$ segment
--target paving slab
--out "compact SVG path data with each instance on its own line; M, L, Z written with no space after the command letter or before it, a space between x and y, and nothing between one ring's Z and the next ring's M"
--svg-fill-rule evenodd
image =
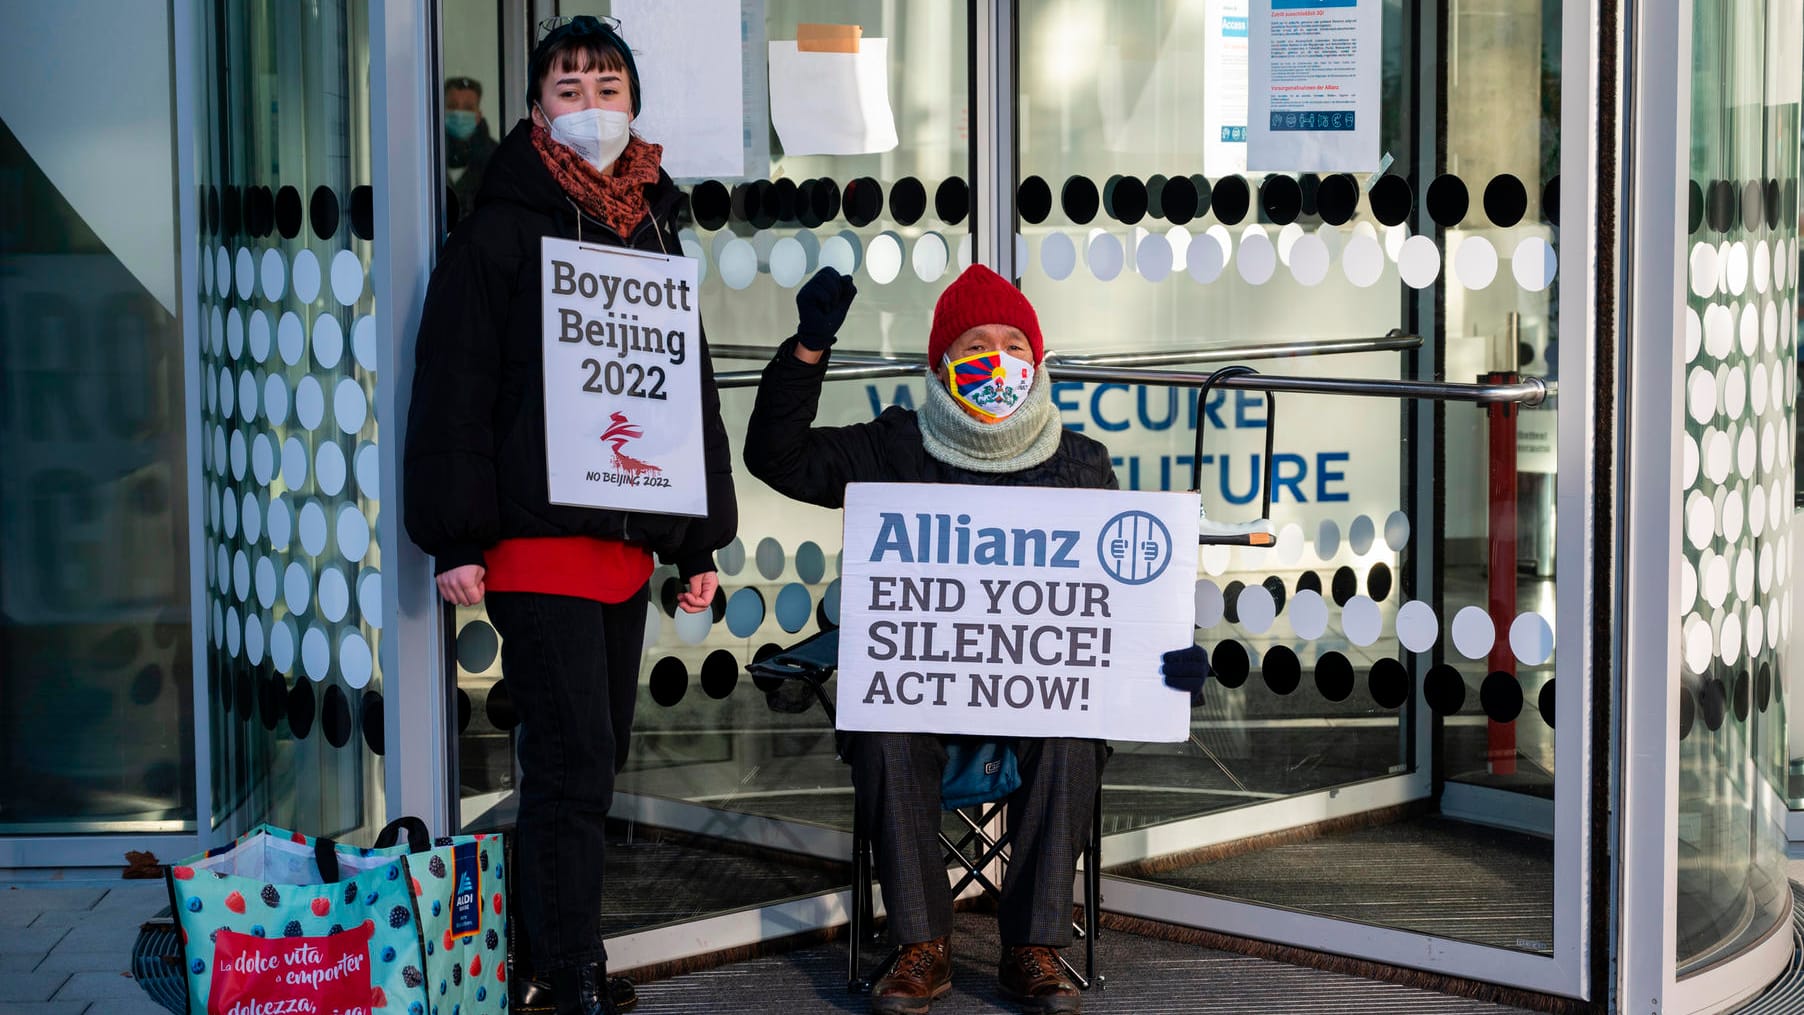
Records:
M86 1015L93 1003L86 1001L50 1001L48 1002L31 1002L9 1003L5 1010L5 1015ZM134 1008L132 1015L139 1015Z
M140 984L127 972L77 972L71 974L52 999L56 1000L101 1001L147 999Z
M107 889L90 884L70 885L65 886L43 883L27 885L9 884L0 885L0 906L9 912L24 910L42 911L53 910L89 910L107 894Z
M54 972L31 972L0 977L0 1003L49 1001L69 978L69 974Z
M56 947L72 929L65 927L13 927L0 927L0 954L43 954Z
M0 953L0 975L31 972L35 970L48 953L18 952Z

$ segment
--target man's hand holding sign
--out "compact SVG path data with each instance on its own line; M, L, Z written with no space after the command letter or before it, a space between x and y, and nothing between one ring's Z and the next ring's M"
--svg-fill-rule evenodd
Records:
M1192 592L1197 558L1197 496L1192 493L1131 493L1069 489L1033 489L1033 511L1023 512L1020 488L950 487L922 484L854 484L846 487L842 626L837 716L841 729L1176 742L1189 736L1189 707L1161 677L1161 657L1171 646L1191 641L1194 617Z

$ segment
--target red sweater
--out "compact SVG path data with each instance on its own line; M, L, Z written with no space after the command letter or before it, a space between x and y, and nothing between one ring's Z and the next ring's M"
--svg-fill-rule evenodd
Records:
M654 568L651 553L638 544L585 536L504 539L485 551L485 591L526 592L570 596L616 605L632 597L648 580Z

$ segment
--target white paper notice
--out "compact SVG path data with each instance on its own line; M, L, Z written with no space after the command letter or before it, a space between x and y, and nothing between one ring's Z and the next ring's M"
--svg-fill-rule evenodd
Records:
M1252 0L1250 8L1248 170L1287 172L1371 172L1377 168L1381 76L1382 29L1380 0Z
M553 504L697 516L707 512L701 403L698 262L693 259L546 238L542 241L544 389L548 493Z
M664 146L663 168L675 178L740 177L744 170L743 122L746 109L742 75L741 12L739 0L689 0L677 5L664 0L613 0L612 11L629 33L646 100L633 128L644 138Z
M1248 63L1249 16L1247 0L1205 0L1204 103L1204 173L1211 178L1247 172Z
M1189 736L1189 694L1166 687L1159 671L1162 654L1193 640L1198 494L906 484L851 484L846 491L836 723L839 729L1178 742Z
M787 155L844 155L888 152L899 144L888 93L887 38L864 38L855 53L800 51L793 40L769 42L771 120Z

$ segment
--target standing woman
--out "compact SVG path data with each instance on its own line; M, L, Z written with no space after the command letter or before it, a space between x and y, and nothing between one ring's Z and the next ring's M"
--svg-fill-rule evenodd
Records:
M611 24L583 15L556 26L536 44L529 65L530 115L511 130L490 159L475 210L450 235L431 279L421 320L405 453L406 529L436 559L437 586L445 601L464 607L483 603L503 640L503 669L521 720L519 801L513 893L537 978L550 988L558 1013L611 1013L632 994L624 980L609 991L600 928L605 821L617 772L627 756L654 553L677 566L685 586L677 602L688 613L709 609L718 585L711 554L735 536L736 510L727 440L705 338L699 351L709 514L699 518L553 505L548 498L542 351L540 245L545 236L652 251L680 252L672 218L681 193L660 167L661 148L630 134L642 100L633 54Z

